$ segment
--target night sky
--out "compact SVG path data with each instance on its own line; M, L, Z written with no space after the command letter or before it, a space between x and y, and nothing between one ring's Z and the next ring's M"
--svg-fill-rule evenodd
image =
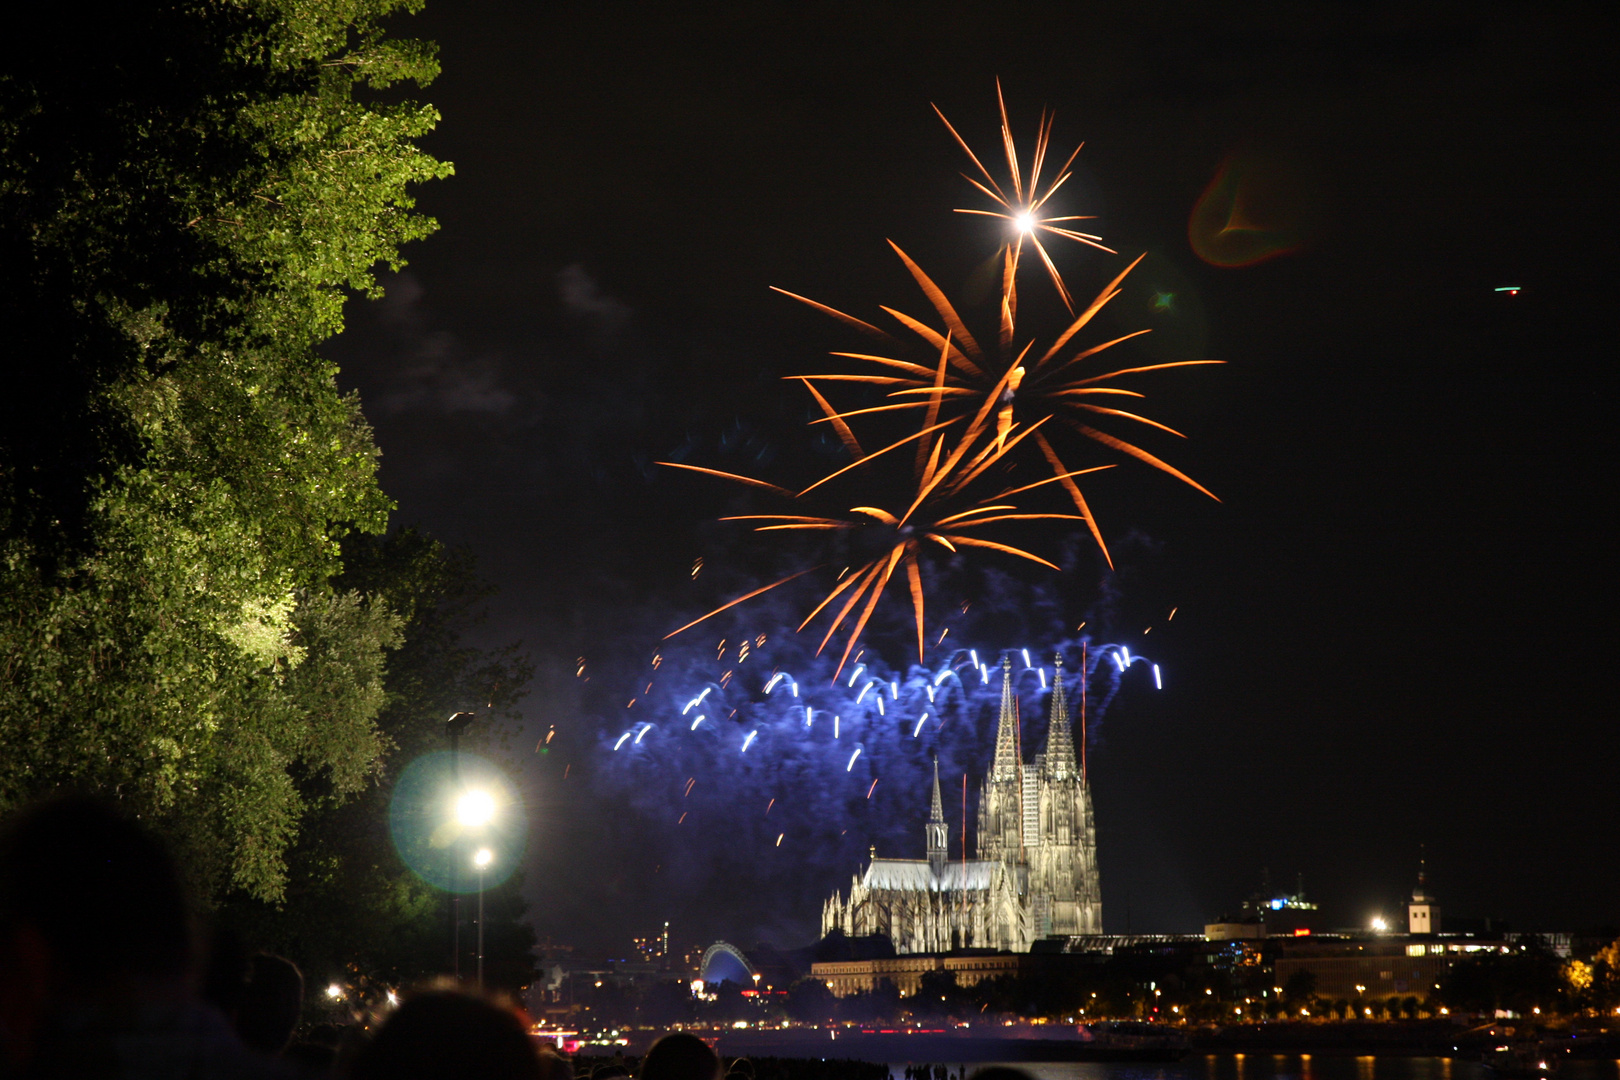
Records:
M1203 5L545 5L436 2L404 28L441 44L444 75L425 94L444 114L428 148L456 164L456 177L421 191L421 205L443 223L378 304L352 303L349 331L329 347L375 426L397 521L472 547L497 594L479 642L523 641L540 668L514 748L533 816L528 887L538 931L560 940L613 948L669 917L679 939L808 941L825 894L847 885L858 858L794 856L791 843L744 853L777 869L739 880L715 852L749 842L722 815L682 833L625 800L609 747L662 635L778 569L780 554L712 520L737 505L730 489L654 466L670 458L777 479L833 458L792 373L832 370L825 352L863 342L767 288L775 284L874 320L882 303L922 314L927 305L883 241L892 237L957 295L996 248L994 228L950 211L976 203L933 101L991 161L998 75L1024 146L1043 104L1057 110L1053 152L1086 141L1063 197L1120 255L1055 246L1074 291L1087 296L1146 251L1107 328L1155 327L1133 356L1225 359L1146 382L1149 413L1189 436L1145 443L1209 487L1221 503L1129 461L1088 488L1118 570L1054 532L1031 544L1069 553L1065 575L1014 575L1076 620L1162 664L1165 690L1129 680L1106 715L1091 757L1107 930L1190 932L1247 896L1268 867L1275 884L1303 883L1335 925L1360 924L1410 890L1422 844L1444 910L1548 931L1620 923L1612 597L1614 194L1612 12L1556 15L1550 5ZM1296 249L1248 267L1211 266L1189 246L1189 215L1219 176ZM981 651L1046 646L1036 619L963 624ZM883 853L920 858L926 790L889 803L910 849ZM899 666L907 649L899 605L868 645ZM786 601L736 625L790 638ZM550 753L530 753L553 724Z

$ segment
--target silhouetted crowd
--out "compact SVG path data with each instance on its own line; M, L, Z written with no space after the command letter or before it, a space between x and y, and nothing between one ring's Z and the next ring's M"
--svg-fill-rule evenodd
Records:
M459 989L434 987L407 994L373 1032L313 1031L294 1042L304 997L303 975L281 956L249 953L229 935L215 935L208 948L199 948L180 875L169 853L151 834L99 800L69 796L37 805L14 817L0 833L0 1080L302 1080L575 1080L575 1063L529 1034L526 1017L506 1003ZM734 1062L729 1071L710 1047L692 1034L676 1033L658 1040L639 1063L635 1080L888 1080L888 1068L851 1062ZM582 1073L589 1080L629 1080L632 1068L614 1062ZM972 1080L1029 1080L1006 1070L988 1070ZM907 1070L907 1080L940 1080L939 1076Z

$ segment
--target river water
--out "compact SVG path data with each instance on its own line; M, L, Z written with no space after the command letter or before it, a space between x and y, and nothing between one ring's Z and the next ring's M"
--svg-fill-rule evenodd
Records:
M1389 1056L1336 1056L1297 1054L1241 1053L1208 1054L1192 1053L1178 1063L1132 1063L1088 1062L1046 1063L1022 1062L1009 1065L1039 1080L1491 1080L1491 1075L1479 1063L1448 1058ZM1608 1060L1568 1060L1556 1075L1556 1080L1620 1080L1620 1061ZM898 1080L904 1077L905 1064L891 1065L891 1074ZM967 1066L970 1074L982 1065Z

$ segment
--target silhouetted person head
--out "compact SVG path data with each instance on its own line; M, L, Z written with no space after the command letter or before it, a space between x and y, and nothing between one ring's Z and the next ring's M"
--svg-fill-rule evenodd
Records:
M703 1041L688 1033L674 1033L661 1038L651 1047L643 1061L640 1072L640 1080L721 1080L723 1074L720 1059Z
M358 1053L348 1073L353 1080L460 1080L474 1077L484 1080L549 1080L550 1069L543 1064L533 1042L518 1015L483 998L452 990L438 990L412 995L390 1015L373 1040Z
M299 1019L303 999L304 985L301 972L290 960L267 953L259 953L249 958L247 979L243 988L235 1020L235 1028L242 1042L250 1048L269 1055L278 1055L286 1048Z
M73 796L45 802L24 811L0 834L0 923L9 945L21 945L49 964L49 976L56 990L89 990L122 980L181 980L188 974L193 952L188 906L174 863L156 838L100 800Z
M4 1036L5 1065L41 1076L115 1076L153 1054L190 1062L227 1059L239 1047L221 1020L198 1018L191 990L193 947L188 905L174 864L158 840L103 801L67 796L27 808L0 831L0 1035Z

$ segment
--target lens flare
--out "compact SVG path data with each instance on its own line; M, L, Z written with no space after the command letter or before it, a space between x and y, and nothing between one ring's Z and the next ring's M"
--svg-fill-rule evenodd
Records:
M1306 193L1314 186L1303 179L1293 166L1250 152L1234 153L1224 161L1194 207L1189 217L1188 240L1195 254L1210 265L1226 268L1249 267L1302 249L1314 231L1314 214Z
M395 783L389 811L390 838L403 861L422 881L445 891L475 892L479 882L468 866L477 851L484 849L491 851L491 863L483 878L487 888L499 885L520 865L526 844L527 827L521 799L500 768L477 754L440 751L421 756L404 767Z

